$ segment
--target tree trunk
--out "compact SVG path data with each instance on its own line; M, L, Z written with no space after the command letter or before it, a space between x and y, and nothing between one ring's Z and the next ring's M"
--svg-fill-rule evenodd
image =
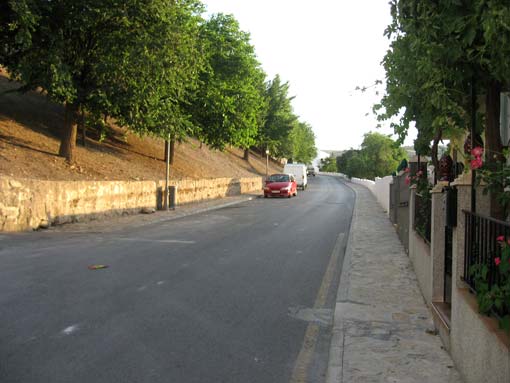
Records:
M78 107L74 104L66 103L65 108L65 118L63 135L62 136L59 151L59 156L64 157L69 164L74 163L75 159L75 152L77 133L77 113Z
M86 141L87 137L85 119L84 112L83 108L79 108L81 109L78 112L78 129L81 130L82 134L82 146L85 147L86 147Z
M433 163L434 169L434 185L437 184L437 174L439 171L438 150L438 144L442 137L442 132L443 130L444 129L440 128L436 131L436 135L434 137L432 146L431 151L431 158Z
M170 157L169 161L170 165L172 165L174 164L175 152L175 137L176 136L172 135L170 141L170 154L169 152Z
M500 132L500 101L501 83L494 81L488 86L486 97L486 118L485 141L485 158L487 166L491 169L499 168L504 163L505 159L503 153L503 147L501 143ZM504 220L505 218L505 212L503 207L497 200L497 194L504 191L502 190L495 193L490 193L490 213L493 218Z
M249 159L249 148L248 148L244 150L244 154L243 159L246 161L250 160Z

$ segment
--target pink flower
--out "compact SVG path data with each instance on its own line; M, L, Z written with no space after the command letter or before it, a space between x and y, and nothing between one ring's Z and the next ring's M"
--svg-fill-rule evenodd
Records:
M423 174L423 172L424 171L420 170L416 173L417 177L421 177Z
M484 149L483 148L478 146L478 147L473 148L472 152L471 150L472 155L476 158L481 157L484 151Z
M411 179L409 176L406 176L405 180L405 184L408 185L410 185Z
M474 158L476 159L471 160L471 169L473 169L473 170L481 168L483 166L483 162L481 158L480 157Z
M410 172L410 168L408 167L409 168L405 168L404 171L405 173L409 173Z
M501 259L498 257L497 256L494 260L496 266L499 266L500 262L501 264Z
M499 236L495 239L499 242L503 242L505 239L506 238L502 235Z

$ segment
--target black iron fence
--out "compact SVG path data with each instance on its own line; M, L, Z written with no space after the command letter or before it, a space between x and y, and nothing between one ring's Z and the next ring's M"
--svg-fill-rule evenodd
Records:
M489 291L493 286L501 284L503 279L495 262L496 258L501 258L502 247L497 238L502 236L505 241L510 237L510 225L509 223L464 210L465 220L466 224L465 229L465 256L464 279L473 292L477 293L476 274L472 272L477 268L484 267L486 274L484 280L487 284ZM495 310L495 314L502 316L510 313L510 306L506 301L501 309Z
M431 238L431 211L432 203L430 193L423 195L416 193L414 210L414 214L413 229L424 239L430 244Z

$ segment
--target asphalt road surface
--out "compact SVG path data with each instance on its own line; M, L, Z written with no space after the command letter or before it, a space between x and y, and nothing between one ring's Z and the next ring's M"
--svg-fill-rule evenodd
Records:
M310 177L309 188L291 199L261 198L209 212L139 227L120 227L113 232L77 233L42 232L0 236L0 382L86 383L145 382L205 383L228 382L236 383L321 382L324 378L328 354L333 306L352 213L354 193L339 180L331 177ZM96 264L109 265L107 269L89 270L88 266Z

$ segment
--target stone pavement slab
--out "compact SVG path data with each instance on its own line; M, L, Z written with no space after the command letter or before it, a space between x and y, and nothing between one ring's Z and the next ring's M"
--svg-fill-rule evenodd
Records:
M390 383L462 383L449 355L444 349L440 339L435 333L431 314L419 289L416 277L409 259L390 221L370 191L362 186L348 183L356 193L356 202L347 252L344 261L335 310L333 332L327 379L327 383Z

